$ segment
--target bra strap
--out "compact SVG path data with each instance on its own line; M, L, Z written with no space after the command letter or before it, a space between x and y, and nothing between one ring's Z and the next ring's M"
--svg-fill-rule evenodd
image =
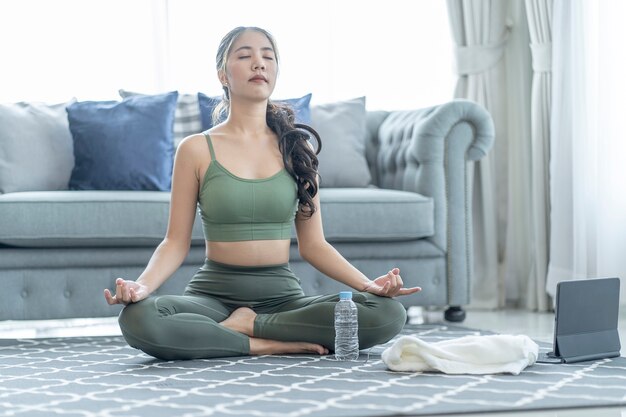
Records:
M212 143L210 136L207 132L203 132L204 136L205 136L209 147L211 158L211 160L216 160L214 151Z

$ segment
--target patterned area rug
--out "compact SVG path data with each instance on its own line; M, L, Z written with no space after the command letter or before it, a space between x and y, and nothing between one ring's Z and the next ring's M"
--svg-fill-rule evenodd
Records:
M321 357L304 355L247 357L218 360L203 360L168 362L158 361L128 346L122 338L117 336L8 340L0 340L0 416L81 416L85 417L134 416L218 416L301 417L427 415L447 413L464 413L622 405L626 404L626 357L567 365L539 364L529 367L519 375L455 376L436 373L409 373L388 371L379 355L390 343L363 352L358 362L337 362L330 356ZM407 325L403 333L417 336L427 341L482 334L475 330L443 325Z

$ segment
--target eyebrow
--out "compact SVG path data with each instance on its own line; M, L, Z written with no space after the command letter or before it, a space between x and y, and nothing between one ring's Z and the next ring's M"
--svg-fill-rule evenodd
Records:
M247 50L252 50L253 48L249 46L242 46L238 48L233 52L237 52L244 49ZM274 52L273 48L269 47L262 47L261 50L263 51L267 51Z

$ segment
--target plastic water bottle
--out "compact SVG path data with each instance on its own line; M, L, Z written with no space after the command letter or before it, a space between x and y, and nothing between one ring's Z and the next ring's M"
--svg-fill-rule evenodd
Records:
M335 307L335 316L334 320L335 334L335 359L345 361L353 361L359 358L358 323L357 308L355 304L352 300L352 292L346 291L340 292L340 300Z

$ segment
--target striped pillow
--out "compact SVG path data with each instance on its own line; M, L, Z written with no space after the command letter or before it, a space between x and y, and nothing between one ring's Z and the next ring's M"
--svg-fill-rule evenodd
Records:
M202 123L197 94L179 94L174 117L173 132L173 137L175 148L185 137L202 132ZM139 93L126 90L120 88L119 95L123 98L125 98L137 95L146 95L148 94Z

